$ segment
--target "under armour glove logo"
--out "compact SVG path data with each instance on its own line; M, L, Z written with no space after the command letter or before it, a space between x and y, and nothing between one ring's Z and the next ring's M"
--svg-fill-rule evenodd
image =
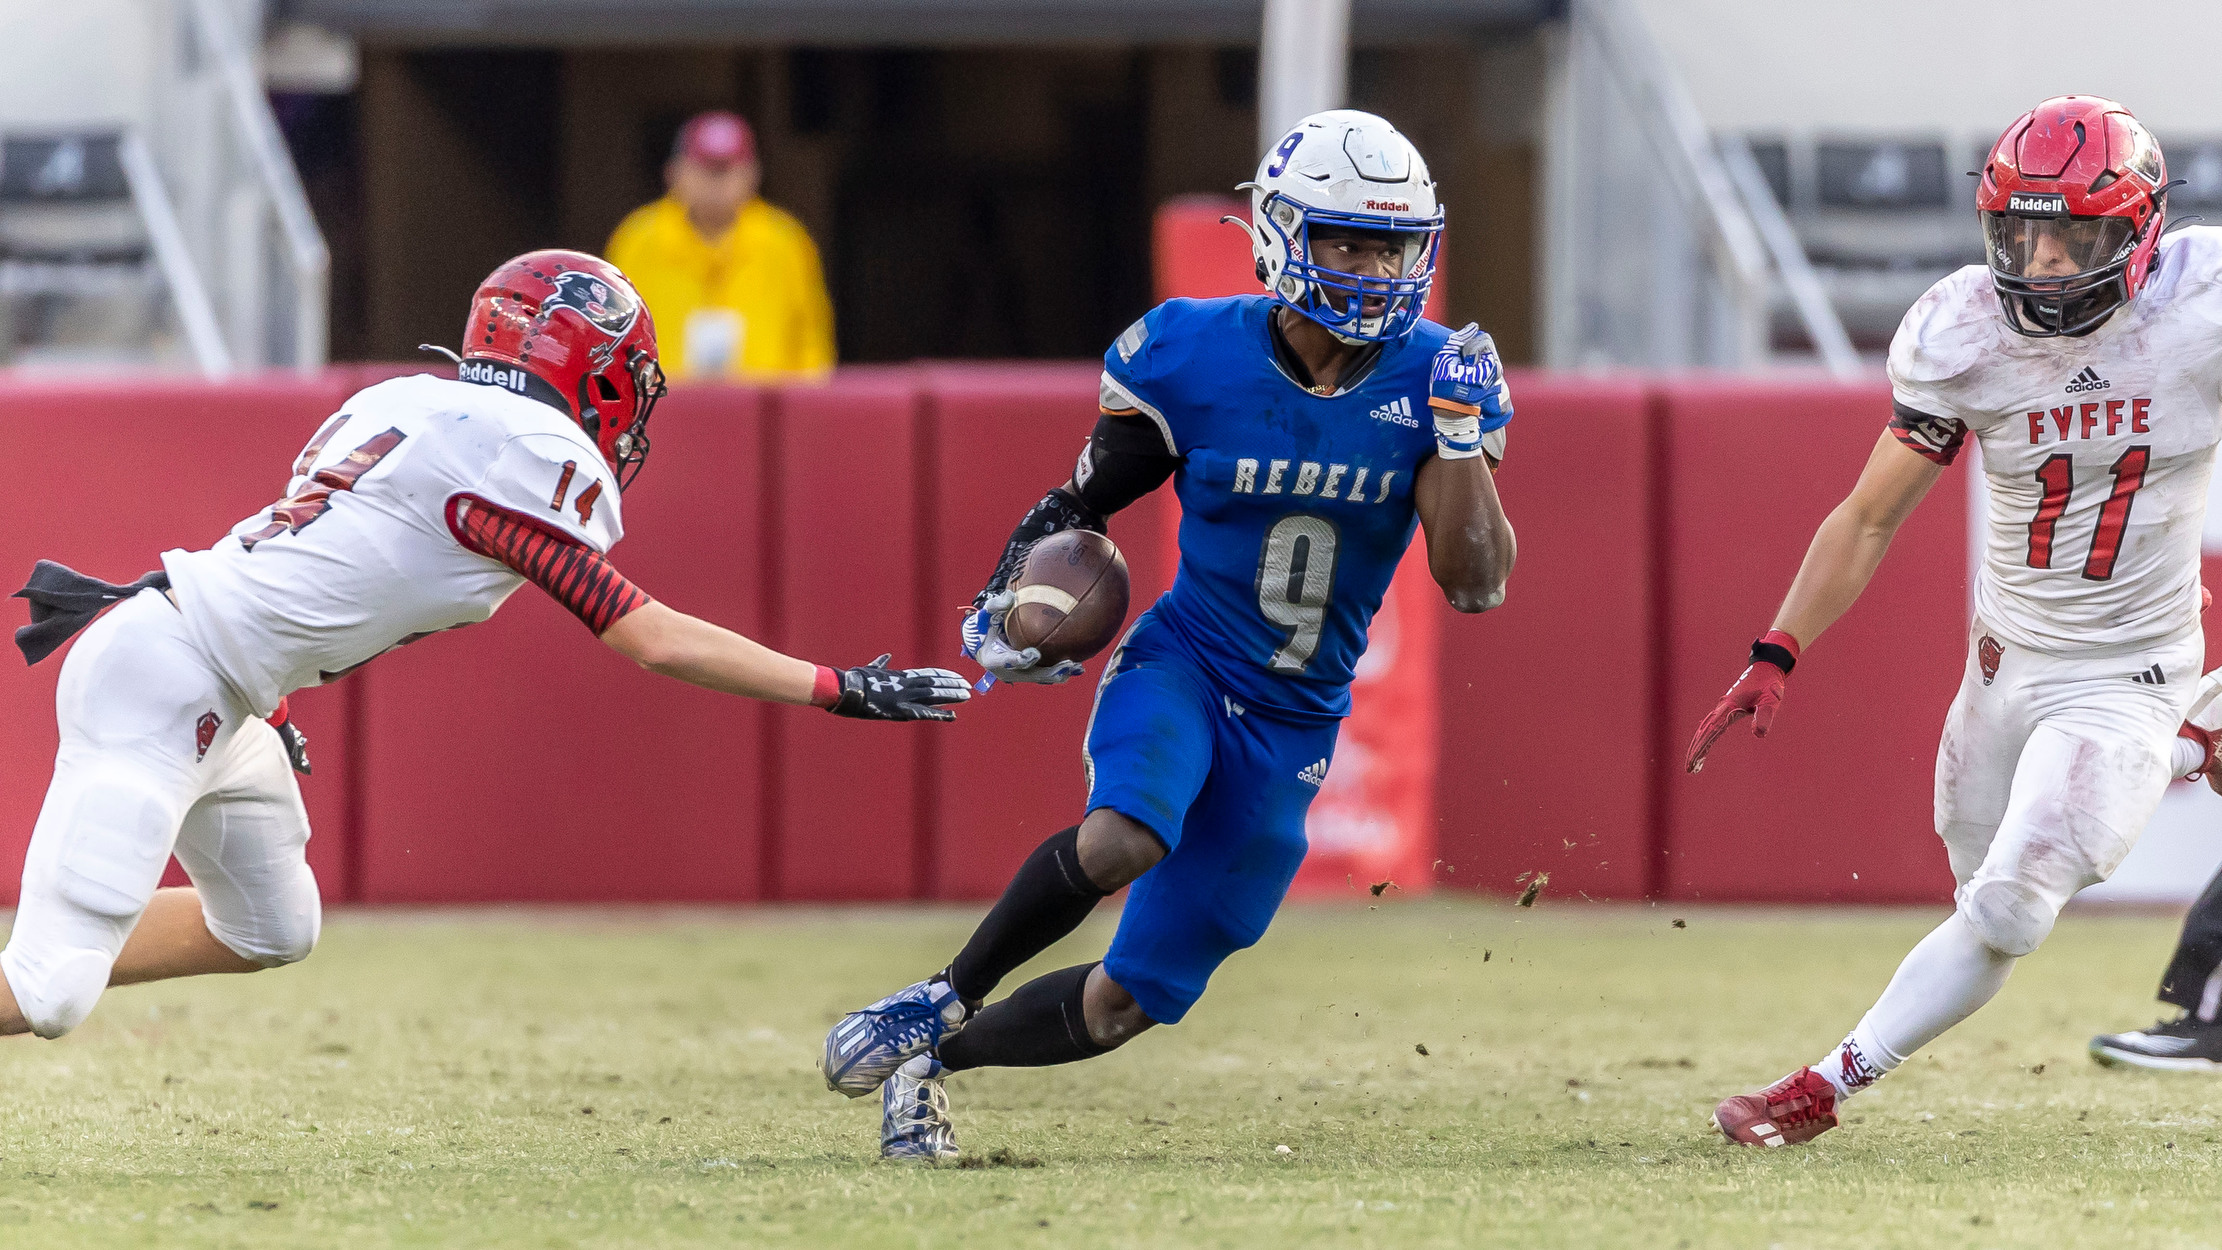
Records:
M972 696L967 681L957 673L942 668L890 669L891 652L868 664L839 672L840 694L828 709L838 716L885 721L955 720L955 713L940 705L964 702Z

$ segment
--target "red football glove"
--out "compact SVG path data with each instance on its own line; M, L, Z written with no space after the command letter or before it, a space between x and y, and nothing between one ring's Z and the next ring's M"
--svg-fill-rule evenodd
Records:
M1702 769L1707 755L1719 737L1737 720L1752 716L1754 736L1764 737L1785 694L1788 668L1796 662L1799 646L1795 638L1780 630L1771 630L1754 645L1751 659L1746 669L1699 726L1688 747L1685 760L1685 772L1696 773Z

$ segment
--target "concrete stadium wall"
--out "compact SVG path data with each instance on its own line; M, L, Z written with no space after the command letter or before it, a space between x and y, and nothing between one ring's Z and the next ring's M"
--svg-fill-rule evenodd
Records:
M1522 544L1507 606L1477 618L1443 613L1439 885L1510 893L1522 872L1551 871L1555 895L1814 901L1941 900L1950 886L1928 825L1930 758L1962 660L1966 566L1965 471L1949 475L1900 538L1870 596L1811 653L1769 741L1730 740L1700 778L1679 775L1681 746L1773 611L1814 525L1850 485L1888 410L1876 385L1514 376L1522 411L1500 483ZM1093 682L978 699L950 729L865 725L720 697L636 672L540 595L526 592L491 622L394 652L343 683L295 696L318 769L303 787L317 833L310 856L330 898L360 902L975 899L991 896L1040 837L1078 818L1083 797L1078 747ZM659 597L808 657L851 664L891 649L900 661L955 664L955 621L1022 509L1064 477L1093 417L1095 367L1079 364L860 368L819 389L682 389L658 409L654 463L629 493L621 566ZM137 576L167 547L204 545L276 496L283 467L321 420L383 367L241 383L11 381L0 437L15 453L0 517L0 575L19 578L42 555L114 580ZM54 661L0 681L0 900L10 899L55 748ZM1177 504L1163 491L1114 525L1134 570L1138 608L1170 583Z

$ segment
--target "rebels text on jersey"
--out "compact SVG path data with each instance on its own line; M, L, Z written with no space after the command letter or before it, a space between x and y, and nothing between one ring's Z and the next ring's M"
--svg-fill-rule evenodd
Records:
M547 404L494 387L419 375L380 383L356 394L320 428L297 460L284 499L243 521L209 551L163 553L175 597L195 645L260 714L267 714L287 692L334 678L412 638L487 619L525 579L500 561L464 548L457 526L469 517L464 501L491 504L603 554L622 537L620 501L600 452L577 426Z
M1170 452L1182 459L1174 483L1182 508L1176 583L1151 610L1239 701L1301 714L1346 716L1354 666L1366 648L1367 630L1415 530L1414 477L1436 448L1427 403L1431 362L1449 332L1424 320L1405 338L1386 344L1368 372L1332 396L1309 392L1281 371L1268 333L1269 296L1168 301L1129 328L1105 355L1101 403L1109 413L1141 413L1157 425Z
M1888 357L1895 407L1890 429L1903 445L1939 463L1950 464L1970 432L1979 440L1989 497L1984 562L1975 587L1976 613L2006 642L2049 652L2142 648L2198 629L2201 534L2215 449L2222 436L2222 229L2191 227L2163 239L2150 281L2135 299L2097 330L2083 337L2032 339L2010 331L1985 267L1969 266L1940 281L1907 313Z

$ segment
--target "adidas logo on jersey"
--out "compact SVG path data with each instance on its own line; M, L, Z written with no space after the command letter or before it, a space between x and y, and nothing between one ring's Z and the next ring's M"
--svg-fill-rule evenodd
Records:
M2096 374L2095 367L2087 366L2064 387L2065 393L2073 394L2111 388L2111 383Z
M1304 767L1297 775L1299 780L1307 784L1317 787L1322 785L1328 770L1328 761L1324 758L1311 765Z
M2154 685L2166 685L2166 679L2160 665L2156 663L2147 670L2130 675L2130 680L2143 684Z
M1415 429L1419 427L1419 422L1413 415L1409 397L1400 397L1390 403L1373 409L1368 415L1373 419L1383 421Z

